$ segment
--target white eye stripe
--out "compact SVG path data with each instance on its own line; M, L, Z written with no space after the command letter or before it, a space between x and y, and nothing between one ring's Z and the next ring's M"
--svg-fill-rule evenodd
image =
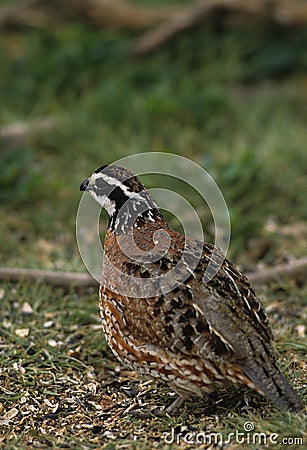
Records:
M99 172L100 173L93 173L91 177L91 182L94 182L98 179L102 179L107 183L111 185L121 186L122 184L119 180L113 177L111 177L103 173Z
M120 187L120 188L127 197L132 198L141 198L141 194L133 192L119 180L113 177L111 177L103 173L93 173L89 182L95 184L96 180L101 179L110 185Z

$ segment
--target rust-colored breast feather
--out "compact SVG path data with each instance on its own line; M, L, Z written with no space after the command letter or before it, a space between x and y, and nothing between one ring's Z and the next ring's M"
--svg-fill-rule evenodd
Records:
M215 277L208 283L203 282L203 275L211 258L215 247L202 243L202 256L195 269L184 282L170 292L149 298L142 297L140 291L137 298L122 293L116 293L116 286L124 286L123 274L128 274L135 278L147 279L165 273L177 264L182 255L185 244L184 236L170 229L166 229L171 239L169 251L161 258L154 262L136 261L135 254L130 257L126 256L119 238L110 232L106 235L105 247L106 251L103 278L109 280L108 287L102 282L100 293L101 309L105 334L112 350L121 361L145 375L156 377L166 382L183 397L200 396L227 382L243 384L262 393L266 393L266 380L258 382L258 366L268 366L267 371L270 375L278 373L272 343L272 333L262 305L251 288L245 276L229 261L225 260ZM159 228L151 225L148 229L134 230L135 245L143 250L153 249L153 233ZM189 239L186 244L186 258L193 254L195 246L201 244Z

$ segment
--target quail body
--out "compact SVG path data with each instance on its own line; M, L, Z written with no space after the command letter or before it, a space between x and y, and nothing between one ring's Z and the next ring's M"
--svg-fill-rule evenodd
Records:
M79 188L88 191L108 212L109 222L104 244L104 258L102 278L100 289L100 308L103 330L107 341L114 354L122 363L145 376L155 378L166 383L183 399L192 399L203 396L228 383L244 385L266 396L280 409L297 412L303 409L301 401L285 379L278 367L272 342L273 336L264 308L244 275L212 245L191 239L171 229L154 200L137 177L127 169L112 165L99 167ZM209 268L216 272L207 282L204 276Z

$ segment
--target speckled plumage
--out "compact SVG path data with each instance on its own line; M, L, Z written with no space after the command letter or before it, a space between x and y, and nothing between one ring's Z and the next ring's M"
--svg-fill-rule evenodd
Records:
M275 405L281 409L296 411L302 410L302 404L279 370L272 344L273 336L263 306L250 286L246 277L212 245L192 240L169 228L167 223L151 196L147 194L143 185L131 172L117 167L103 166L81 185L81 190L94 191L94 197L103 204L106 196L113 204L108 206L110 219L104 246L105 255L100 293L100 308L104 333L112 351L121 362L144 375L156 378L166 383L184 399L202 396L227 383L241 384L269 397ZM208 283L204 283L203 276L213 255L215 261L222 264L216 274ZM162 282L158 279L153 283L146 282L169 272L173 268L173 276L164 282L170 286L160 292L152 290ZM103 187L97 188L95 173L101 173ZM113 194L106 192L105 182L113 186ZM114 195L114 185L118 191ZM135 215L131 214L132 209L136 211ZM176 283L182 278L184 282ZM146 281L140 285L139 280Z

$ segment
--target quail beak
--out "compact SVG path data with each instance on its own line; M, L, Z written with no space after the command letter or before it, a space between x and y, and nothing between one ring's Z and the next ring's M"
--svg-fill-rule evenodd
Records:
M80 186L80 191L86 191L88 187L89 183L89 180L87 179L85 179Z

